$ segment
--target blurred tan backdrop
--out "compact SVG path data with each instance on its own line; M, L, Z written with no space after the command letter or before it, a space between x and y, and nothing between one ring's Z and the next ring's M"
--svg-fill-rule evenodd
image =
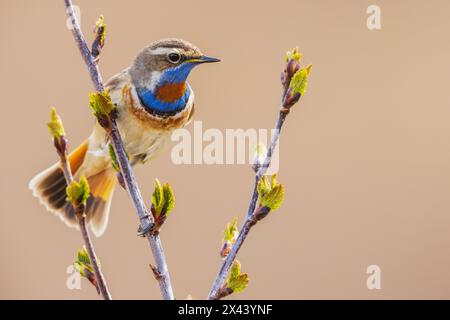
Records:
M188 39L208 54L222 58L222 63L199 68L193 72L190 83L196 92L196 119L203 121L204 128L272 128L280 94L279 78L285 50L300 45L306 63L314 64L308 92L289 117L282 137L280 179L287 188L285 202L280 209L254 228L238 257L251 277L249 289L233 298L341 299L358 298L450 298L450 80L449 1L444 1L228 1L78 1L74 4L80 5L82 27L90 42L92 27L99 14L104 14L109 29L100 64L104 77L108 78L128 65L141 48L156 39L173 36ZM27 189L28 179L57 159L46 128L50 105L58 106L73 148L90 133L93 119L86 100L93 86L69 30L62 1L2 1L0 7L1 137L0 298L67 299L97 299L96 291L83 279L81 290L67 290L66 271L82 243L79 233L64 226L58 219L47 213ZM135 170L145 197L149 203L155 176L172 184L176 194L176 207L163 230L162 237L176 295L181 300L189 294L196 298L205 298L219 267L220 240L225 223L237 214L242 222L250 195L253 173L246 165L173 165L167 152L154 162ZM160 293L147 265L152 261L147 242L135 236L138 222L130 202L122 190L116 190L108 231L95 244L114 298L157 299ZM366 8L371 4L379 4L382 14L382 30L370 32L366 27ZM366 289L366 268L374 263L382 269L382 290Z

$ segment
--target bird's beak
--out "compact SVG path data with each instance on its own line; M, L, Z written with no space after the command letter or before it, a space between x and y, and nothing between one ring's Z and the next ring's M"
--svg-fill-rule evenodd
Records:
M188 60L188 62L196 63L200 64L201 63L210 63L219 62L222 60L212 57L205 56L202 56L194 58Z

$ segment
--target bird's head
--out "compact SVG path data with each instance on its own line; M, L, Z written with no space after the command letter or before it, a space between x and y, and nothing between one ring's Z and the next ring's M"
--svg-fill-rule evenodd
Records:
M186 82L188 76L192 69L201 64L221 61L218 59L206 56L194 45L186 41L179 39L165 39L154 42L139 53L129 71L133 83L137 89L142 100L153 107L170 111L180 108L182 101L180 101L186 94L187 87Z

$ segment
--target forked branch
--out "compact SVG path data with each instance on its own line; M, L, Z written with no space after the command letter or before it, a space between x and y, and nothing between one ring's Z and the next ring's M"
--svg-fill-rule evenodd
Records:
M54 145L59 156L60 162L60 166L64 174L65 179L68 186L67 191L68 200L71 202L74 207L76 216L89 258L89 266L93 269L95 277L85 275L96 286L97 290L104 300L111 300L111 296L104 276L100 269L98 261L90 235L88 231L85 212L86 201L89 196L89 186L85 178L83 176L79 183L74 180L70 164L68 160L68 143L61 120L57 114L55 109L53 107L51 115L51 120L48 124L53 139Z
M132 201L140 222L140 226L142 230L149 230L154 224L154 218L149 212L146 207L139 189L130 164L127 157L116 121L116 113L105 91L104 84L97 65L98 55L94 57L85 40L76 16L74 12L71 0L64 0L68 16L71 22L72 32L81 54L87 66L92 81L97 92L97 97L102 96L106 98L104 102L110 105L111 109L108 114L96 114L98 122L102 125L111 140L126 190ZM160 287L161 294L163 299L170 300L174 299L173 291L171 285L169 273L161 241L158 233L147 232L145 235L147 238L153 255L155 260L155 268L159 276L158 282ZM94 47L99 48L99 46Z

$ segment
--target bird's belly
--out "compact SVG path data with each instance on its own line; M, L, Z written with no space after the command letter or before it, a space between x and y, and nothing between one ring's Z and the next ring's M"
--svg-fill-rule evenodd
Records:
M169 132L150 128L150 127L129 113L125 112L120 115L117 121L126 152L131 159L138 158L143 158L140 160L146 160L154 155L165 146L170 137Z

